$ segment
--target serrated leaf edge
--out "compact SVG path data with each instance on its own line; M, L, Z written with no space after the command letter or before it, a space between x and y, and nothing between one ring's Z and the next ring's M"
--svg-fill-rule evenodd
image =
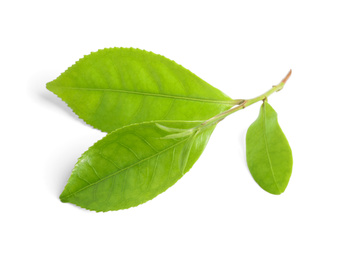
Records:
M200 123L205 122L202 120L158 120L154 121L151 121L139 123L136 123L124 126L113 131L107 134L112 134L125 128L137 125L149 124L166 123L170 123L168 122L175 123L185 122L190 123ZM124 208L123 208L116 210L98 210L91 208L84 207L79 204L75 202L70 202L70 203L85 209L87 210L94 211L98 213L100 212L117 211L126 209L139 206L149 201L151 200L149 200L135 206L131 206ZM82 154L78 159L72 171L72 172L78 167L78 163L82 160L85 153L90 149L97 143L103 139L101 139L97 141L84 152ZM173 187L171 186L165 190L157 195L156 197L166 191L167 189ZM60 194L59 199L64 203L68 203L68 201L62 201L61 196ZM70 178L69 178L66 184L64 189L66 188L69 183ZM187 173L193 166L186 170ZM155 197L151 199L152 201Z

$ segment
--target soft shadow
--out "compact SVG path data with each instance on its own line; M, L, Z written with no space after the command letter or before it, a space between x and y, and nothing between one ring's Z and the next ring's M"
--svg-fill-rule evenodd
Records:
M72 160L67 160L65 157L64 153L61 152L59 157L54 157L55 161L55 165L50 165L50 167L48 175L46 175L46 180L48 187L48 189L52 192L53 196L59 197L67 183L68 180L75 165L74 159Z
M55 79L56 78L56 74L50 71L45 71L31 76L28 82L28 96L43 109L59 112L72 118L77 122L79 122L87 127L92 127L88 125L82 120L59 98L53 93L46 89L46 83ZM52 162L47 164L45 169L46 173L45 178L45 183L49 191L58 198L64 188L77 160L77 156L70 156L70 154L81 154L79 143L76 146L73 142L67 152L61 151L57 153L51 149L50 154L54 157L53 160L47 160Z
M243 129L239 135L239 141L241 152L241 154L240 154L243 161L247 166L246 155L246 137L247 129Z
M41 101L45 104L53 107L77 121L80 122L88 127L91 127L87 124L81 119L69 108L65 102L64 102L57 96L46 88L46 83L47 83L55 79L55 73L50 72L46 72L38 75L34 76L30 79L29 85L30 89L30 94L33 95L33 98L36 99L41 102Z
M64 188L65 187L73 169L75 164L75 160L65 160L65 156L64 153L60 152L60 156L56 157L55 159L55 163L51 168L49 171L48 176L46 176L46 181L48 188L48 190L52 193L53 197L57 198L58 199L60 203L62 203L59 199L60 194L63 192ZM71 203L64 203L64 204L77 210L80 210L85 212L93 212L91 211L90 211L75 205Z

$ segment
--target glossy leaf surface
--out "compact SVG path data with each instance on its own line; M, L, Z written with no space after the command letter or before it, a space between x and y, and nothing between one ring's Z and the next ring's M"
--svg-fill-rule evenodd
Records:
M246 137L246 154L248 167L255 181L266 191L273 194L281 194L286 189L292 172L292 166L293 162L291 149L288 142L277 121L277 114L271 106L265 101L261 107L259 116L255 122L248 129Z
M92 126L106 132L110 132L126 125L157 120L205 120L230 108L230 98L175 62L159 55L139 49L127 48L111 48L98 51L82 58L53 81L47 84L47 88L66 102L79 117Z
M127 126L114 131L95 144L80 157L63 192L60 196L61 201L69 202L88 209L98 211L104 211L124 209L138 205L152 199L170 187L184 175L193 165L199 157L204 149L215 126L204 129L199 132L195 131L190 135L177 138L162 138L169 134L166 128L188 129L197 125L200 122L178 122L158 121L164 128L160 127L155 123L144 123Z

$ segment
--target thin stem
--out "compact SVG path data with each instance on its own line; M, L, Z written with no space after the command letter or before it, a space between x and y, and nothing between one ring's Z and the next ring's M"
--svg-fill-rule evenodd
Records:
M201 126L205 126L213 124L218 123L223 120L223 119L229 115L234 113L259 101L267 99L267 97L274 93L279 91L282 89L289 78L291 76L292 70L290 70L288 74L285 77L279 84L272 87L271 89L259 96L251 99L245 100L233 100L237 102L235 102L238 106L235 107L221 113L207 120L201 124Z

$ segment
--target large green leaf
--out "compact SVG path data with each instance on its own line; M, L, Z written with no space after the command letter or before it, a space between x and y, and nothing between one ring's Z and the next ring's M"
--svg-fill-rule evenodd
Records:
M181 129L190 129L200 122L179 122L159 121L155 123L151 122L127 126L114 131L95 144L80 157L64 190L60 197L62 202L70 202L88 209L98 211L104 211L124 209L138 205L152 199L170 187L190 169L202 153L215 126L211 126L200 130L190 130L188 135ZM171 129L182 133L175 137L169 137Z
M255 122L248 129L246 137L246 154L248 167L255 181L266 191L273 194L281 194L286 189L291 175L293 162L291 149L288 142L277 121L277 114L271 106L265 101L262 105L260 111L259 116Z
M126 125L156 120L205 120L231 107L232 99L227 96L175 62L160 55L142 50L130 48L111 48L98 51L82 58L53 81L46 84L47 88L65 101L79 117L92 126L106 132L110 132Z

